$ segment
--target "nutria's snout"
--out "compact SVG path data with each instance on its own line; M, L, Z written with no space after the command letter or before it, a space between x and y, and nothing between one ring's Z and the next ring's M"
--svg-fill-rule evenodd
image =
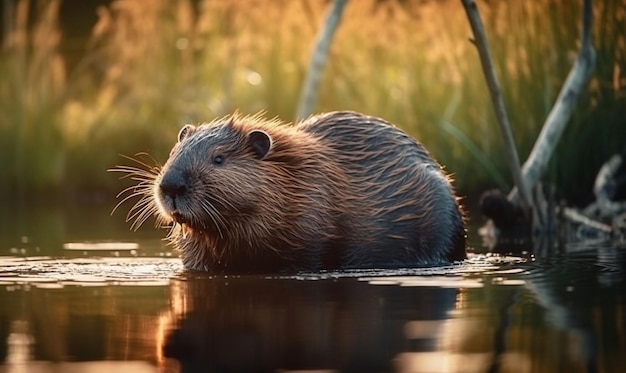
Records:
M187 191L187 187L186 183L184 179L178 175L171 175L174 174L170 172L166 174L159 184L159 189L161 194L172 199L172 201L175 201L177 197L183 197Z
M181 212L181 208L189 197L188 189L188 184L183 172L176 169L169 169L162 177L157 186L157 199L163 210L176 222L181 224L188 223L188 219L186 219L185 215Z

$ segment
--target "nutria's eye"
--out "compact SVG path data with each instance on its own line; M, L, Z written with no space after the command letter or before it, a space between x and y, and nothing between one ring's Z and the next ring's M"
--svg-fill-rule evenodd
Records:
M223 164L224 160L224 157L221 155L216 155L213 159L213 163L217 165L219 165Z

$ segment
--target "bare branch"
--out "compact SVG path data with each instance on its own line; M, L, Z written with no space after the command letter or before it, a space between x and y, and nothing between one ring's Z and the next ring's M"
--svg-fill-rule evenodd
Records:
M572 114L578 98L590 79L595 63L596 55L591 41L592 19L592 0L584 0L582 19L581 47L576 62L572 68L546 121L529 157L525 163L522 170L525 183L530 189L534 186L541 176ZM509 195L509 200L514 201L518 199L518 190L514 188Z
M612 227L608 225L598 221L592 219L581 214L574 209L570 208L565 208L563 212L564 217L570 221L575 223L582 224L586 226L590 227L603 232L609 234L613 231Z
M310 115L314 110L316 98L323 69L327 58L328 52L332 38L339 24L344 8L348 0L334 0L332 7L329 11L324 26L320 31L317 37L307 71L307 74L303 85L297 110L296 119L301 119Z
M496 77L486 37L478 9L474 0L461 0L466 11L474 36L473 43L477 48L486 80L493 103L498 124L505 143L508 164L515 184L522 192L522 205L533 208L533 203L529 191L522 177L519 158L512 134L506 110L502 96L500 85Z

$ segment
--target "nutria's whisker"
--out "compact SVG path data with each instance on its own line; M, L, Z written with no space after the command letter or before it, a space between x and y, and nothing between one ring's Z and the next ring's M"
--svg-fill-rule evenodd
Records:
M144 197L134 204L129 211L126 217L127 222L135 220L136 221L138 216L140 216L146 209L150 209L155 208L152 202L149 197Z
M116 195L116 198L119 198L125 194L131 192L131 196L134 196L140 194L149 194L151 189L151 186L146 184L147 183L141 183L137 184L127 187L120 192Z
M223 197L218 195L212 194L214 195L208 195L203 198L205 200L213 199L216 202L222 204L224 208L231 209L236 213L239 214L240 212L238 208L230 202Z
M157 211L156 205L152 204L147 204L140 210L140 214L139 214L131 225L131 229L138 230L149 217L154 215Z
M206 213L213 222L215 227L217 230L220 237L220 238L224 238L224 236L221 230L220 225L224 223L223 219L219 213L209 202L205 200L201 203L201 207Z
M152 200L151 196L144 196L132 206L127 215L126 221L130 221L134 219L142 213L147 209L152 209L156 210L156 207Z
M112 216L118 208L124 203L130 199L131 199L138 196L144 196L146 193L142 191L136 191L126 196L120 201L114 207L111 212ZM136 187L137 186L133 186L125 189L116 196L116 198L119 198L124 194L131 189L135 189Z
M145 170L149 170L155 168L155 167L160 169L161 167L160 163L153 157L149 154L145 152L139 152L141 153L137 153L133 156L129 156L121 154L120 155L120 156L138 164L144 168ZM139 157L144 157L149 158L150 162L153 164L149 164L139 159Z
M126 216L126 222L132 221L131 228L136 231L149 217L157 213L157 209L152 194L153 187L155 180L159 177L161 168L154 158L145 153L139 153L132 157L121 155L121 156L139 165L140 166L125 165L121 165L108 169L109 172L118 172L123 174L122 179L128 178L138 183L125 188L115 196L122 199L115 205L111 213L112 214L123 204L133 198L141 197L129 210ZM136 157L141 156L148 157L155 165L151 165Z
M155 225L154 223L155 228L161 228L170 227L170 229L173 225L170 221L166 219L158 213L158 208L154 208L156 209L155 216Z
M158 169L149 170L145 170L130 166L118 166L107 170L107 171L112 172L117 172L125 174L119 178L123 179L130 178L131 180L143 182L152 182L158 177L159 173Z
M145 175L139 175L135 174L130 177L131 180L140 182L141 183L148 183L152 184L155 180L156 179L156 175L149 175L143 176Z
M119 165L114 167L107 170L109 172L119 172L129 174L136 174L134 173L149 175L156 175L153 170L154 169L146 169L128 165Z
M123 194L130 193L116 204L111 213L111 215L116 211L118 207L130 199L140 196L144 197L151 197L151 188L148 186L139 185L135 185L126 188L117 194L116 198L120 198Z

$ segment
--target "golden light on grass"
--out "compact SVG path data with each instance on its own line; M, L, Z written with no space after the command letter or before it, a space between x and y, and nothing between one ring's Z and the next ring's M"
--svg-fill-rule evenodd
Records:
M0 149L16 161L0 175L21 185L93 187L111 190L120 187L118 181L101 171L119 163L118 155L148 151L161 161L166 157L181 124L208 121L238 109L246 114L261 110L289 121L293 118L312 43L326 10L327 2L257 0L251 4L210 0L200 2L155 0L147 8L142 0L118 0L97 9L99 21L94 25L86 53L76 69L66 73L59 45L62 36L58 23L59 0L37 3L31 0L15 0L14 21L4 38L0 70L7 78L0 81L0 134ZM506 168L485 85L462 7L456 1L390 2L366 0L350 2L330 51L316 111L350 109L376 115L398 124L421 141L454 176L459 189L478 188L497 179L493 174ZM545 1L480 3L517 143L524 158L572 62L568 55L577 47L579 3ZM598 74L590 89L590 104L581 103L580 113L589 113L576 119L574 133L588 131L581 121L592 115L610 124L595 130L603 149L616 146L618 136L608 136L619 124L611 124L626 90L623 75L625 41L622 0L596 1ZM493 168L484 167L472 157L463 141L471 141ZM442 124L444 120L466 136L462 141ZM563 151L568 164L574 164L573 155ZM579 144L575 135L564 141ZM578 163L593 161L584 156ZM35 19L30 28L27 19Z

